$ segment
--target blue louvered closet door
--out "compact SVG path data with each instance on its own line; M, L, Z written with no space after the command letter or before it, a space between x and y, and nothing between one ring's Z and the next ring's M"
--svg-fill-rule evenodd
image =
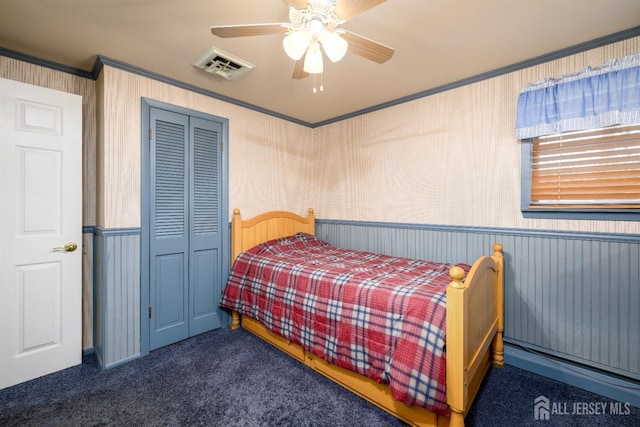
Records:
M152 108L150 114L151 135L150 148L150 197L149 288L150 350L155 349L221 326L221 319L218 302L223 282L221 216L222 203L221 198L221 124L210 121L160 109Z

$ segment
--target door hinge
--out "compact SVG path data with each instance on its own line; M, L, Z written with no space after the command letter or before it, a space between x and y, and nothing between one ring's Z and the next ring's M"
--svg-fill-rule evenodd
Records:
M152 316L152 308L150 305L148 308L148 317L151 318Z
M149 128L148 136L149 140L152 140L152 128Z
M224 152L224 142L221 142L221 152Z

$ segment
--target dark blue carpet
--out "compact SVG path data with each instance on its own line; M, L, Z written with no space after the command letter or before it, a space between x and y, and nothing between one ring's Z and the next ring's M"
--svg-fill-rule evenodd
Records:
M368 426L405 426L401 422L374 406L347 391L243 330L219 329L158 350L145 357L106 371L100 370L93 356L87 356L81 365L12 387L0 391L0 426ZM640 410L631 406L629 415L567 415L551 414L548 421L534 420L534 399L543 394L552 402L565 402L571 410L573 402L589 404L615 403L608 399L513 367L491 368L466 421L467 426L640 426Z

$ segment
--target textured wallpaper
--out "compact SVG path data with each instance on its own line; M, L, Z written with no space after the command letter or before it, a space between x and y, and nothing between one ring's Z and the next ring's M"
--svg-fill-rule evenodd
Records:
M524 219L520 211L520 143L515 137L515 119L518 94L527 83L577 72L587 66L601 66L608 60L640 52L640 37L628 40L493 78L315 129L313 136L313 198L311 203L319 218L428 224L640 234L640 221L581 221Z
M107 227L139 226L140 160L140 96L228 118L230 129L229 154L229 210L239 207L245 219L266 210L284 209L303 214L312 206L318 218L428 224L640 234L640 222L524 219L520 211L520 143L515 137L516 102L520 91L526 83L577 72L586 66L599 66L608 60L640 51L640 38L634 38L578 54L321 127L312 129L107 66L103 69L104 87L104 189L100 198L100 223Z
M249 217L266 210L286 209L303 213L310 202L311 182L301 178L309 167L309 150L312 145L312 129L300 125L192 92L109 66L105 66L97 83L100 97L98 110L103 112L104 128L98 137L102 152L99 167L103 172L103 178L98 193L98 223L105 228L140 227L140 193L141 131L141 97L163 102L229 119L229 143L224 145L229 155L229 214L237 207L241 209L244 217Z
M318 218L451 225L640 234L640 223L627 221L581 221L525 219L520 212L520 144L515 138L515 111L518 94L526 83L577 72L586 66L599 66L608 60L640 52L640 37L616 43L324 126L312 129L106 65L97 82L0 56L0 76L83 95L85 144L84 167L85 224L109 228L140 227L141 97L147 98L211 114L229 119L229 212L238 207L246 219L266 210L283 209L303 214L312 206Z

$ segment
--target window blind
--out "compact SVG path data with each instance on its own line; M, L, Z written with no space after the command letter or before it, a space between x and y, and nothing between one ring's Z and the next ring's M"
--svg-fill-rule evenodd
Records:
M627 208L636 209L640 208L640 126L619 126L588 131L570 132L549 136L533 138L532 145L531 207L567 207L606 208L623 209Z

